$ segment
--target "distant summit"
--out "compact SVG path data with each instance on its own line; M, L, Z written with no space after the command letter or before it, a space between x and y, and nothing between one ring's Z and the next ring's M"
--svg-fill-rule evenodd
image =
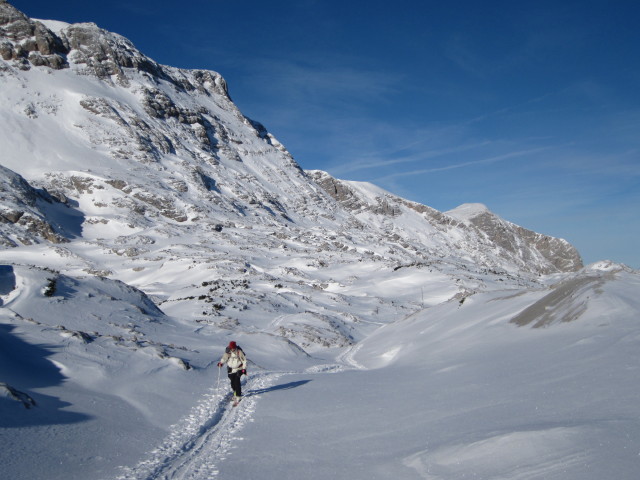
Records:
M452 210L445 212L446 214L463 222L467 222L471 219L483 214L491 213L487 206L481 203L466 203L459 206Z
M503 219L489 210L483 203L468 203L447 212L448 215L480 230L499 246L512 253L519 256L527 262L532 263L548 262L558 271L575 271L583 267L582 259L576 249L564 239L560 239L540 234L514 224Z
M424 245L434 244L438 245L447 244L450 250L446 254L462 258L473 257L477 263L499 265L487 259L494 252L520 270L547 273L558 271L576 271L582 267L582 260L576 249L566 241L533 232L502 219L490 211L483 203L464 204L451 211L442 213L430 207L403 199L372 185L362 182L350 182L338 180L321 171L308 172L328 193L362 221L370 225L377 224L385 226L389 238L402 239L407 245L420 238ZM389 216L392 220L382 221ZM443 254L437 252L436 257Z

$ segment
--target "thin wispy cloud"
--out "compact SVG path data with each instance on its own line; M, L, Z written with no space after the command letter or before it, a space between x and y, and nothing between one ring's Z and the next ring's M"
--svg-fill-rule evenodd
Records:
M440 172L451 170L462 169L468 167L497 163L516 158L524 157L550 149L550 147L542 147L503 154L488 158L435 167L392 173L376 179L376 180L380 181L410 176L414 176Z
M339 175L344 175L356 172L373 169L386 168L402 164L406 164L420 162L437 158L442 156L456 154L471 150L482 148L487 146L492 142L486 141L467 145L457 146L435 150L426 150L421 149L415 150L423 142L416 142L407 147L416 151L400 156L389 155L388 157L372 156L368 158L355 159L336 167L332 169L332 173Z
M257 59L250 64L249 75L244 81L261 89L264 95L275 96L280 99L284 108L293 106L303 110L324 110L333 108L337 105L346 106L351 110L375 102L389 102L388 98L394 94L402 80L402 76L398 74L357 67L343 64L342 59L318 62L308 61L295 61L279 59ZM332 116L337 113L333 109Z

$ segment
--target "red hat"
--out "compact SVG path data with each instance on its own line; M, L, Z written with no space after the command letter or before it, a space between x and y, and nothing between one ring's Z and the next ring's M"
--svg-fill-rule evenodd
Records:
M229 344L229 349L236 349L237 347L237 345L235 341L231 341Z

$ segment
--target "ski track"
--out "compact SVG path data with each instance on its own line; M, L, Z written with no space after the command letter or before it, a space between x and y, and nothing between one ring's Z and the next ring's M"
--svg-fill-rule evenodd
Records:
M253 421L253 417L260 394L268 390L283 373L261 373L251 377L245 386L246 393L238 407L231 407L231 395L227 393L217 393L214 386L193 409L190 414L171 428L170 433L160 446L149 453L147 458L134 467L122 467L123 473L118 476L116 480L206 480L218 476L217 462L224 459L240 438L239 433L247 422Z
M357 362L354 358L355 354L361 349L362 345L358 343L347 350L342 354L338 357L338 361L354 369L360 370L364 370L367 368Z

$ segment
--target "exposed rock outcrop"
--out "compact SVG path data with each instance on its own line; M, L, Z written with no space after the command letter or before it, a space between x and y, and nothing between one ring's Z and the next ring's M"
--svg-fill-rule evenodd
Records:
M68 42L56 35L40 22L32 20L7 2L3 0L0 3L0 56L5 60L15 60L23 69L27 69L31 66L46 66L56 69L68 67L66 57L69 52Z
M69 242L61 229L53 226L47 218L46 206L55 204L61 208L65 208L58 198L54 197L45 190L39 190L33 187L22 177L16 173L0 165L0 247L15 247L21 244L27 245L44 241L55 243Z

